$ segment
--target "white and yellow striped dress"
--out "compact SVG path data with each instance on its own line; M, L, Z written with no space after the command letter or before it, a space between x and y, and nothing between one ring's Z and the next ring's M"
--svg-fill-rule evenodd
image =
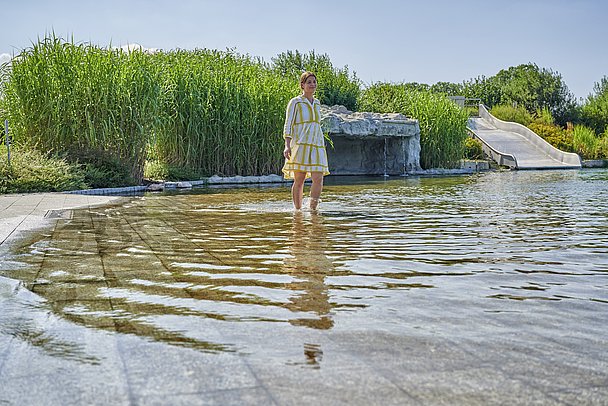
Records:
M282 169L285 179L294 179L294 172L305 172L308 179L311 175L311 172L322 172L324 176L329 174L327 157L325 147L325 142L320 123L320 102L315 98L312 103L303 95L291 99L287 106L283 137L286 138L291 137L291 157L285 163Z

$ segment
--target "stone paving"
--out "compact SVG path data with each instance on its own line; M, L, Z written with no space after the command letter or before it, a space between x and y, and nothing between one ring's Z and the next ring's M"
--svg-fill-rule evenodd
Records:
M605 317L599 314L595 325L585 325L568 336L552 337L523 331L517 335L500 333L501 328L518 322L517 317L503 319L505 324L493 326L492 334L468 335L466 339L458 339L458 333L467 329L466 320L432 320L443 327L442 331L417 331L400 325L400 319L389 332L373 327L375 317L369 317L369 326L350 323L347 315L332 330L316 330L273 338L274 356L255 357L227 352L208 352L158 342L146 336L86 327L57 316L43 298L31 292L16 280L0 277L0 405L305 405L309 404L402 405L531 405L604 405L608 403L608 366L606 354L606 336L601 334ZM0 240L4 248L23 232L40 227L52 227L52 219L66 218L66 209L112 203L119 198L58 194L0 196ZM283 344L301 340L317 343L294 352ZM413 309L409 316L424 319L425 309ZM228 336L233 333L228 325L216 334ZM269 336L249 337L252 342Z
M79 207L89 207L106 204L119 199L115 196L96 196L76 194L54 193L35 193L33 194L22 194L0 195L0 245L3 245L23 232L48 225L52 220L61 217L61 212L68 209Z

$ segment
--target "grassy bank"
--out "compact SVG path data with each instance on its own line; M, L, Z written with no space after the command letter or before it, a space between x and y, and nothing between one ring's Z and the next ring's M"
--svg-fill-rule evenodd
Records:
M26 150L19 148L11 148L11 160L9 166L6 146L0 146L0 193L48 192L74 190L86 188L85 173L80 167L70 164L63 159L51 158L35 150Z

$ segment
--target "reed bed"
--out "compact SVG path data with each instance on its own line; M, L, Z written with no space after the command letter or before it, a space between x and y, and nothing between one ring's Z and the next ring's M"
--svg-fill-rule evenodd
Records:
M581 125L575 125L573 129L572 140L572 144L575 151L577 153L584 159L595 159L602 158L602 152L600 147L600 138L596 137L594 130L588 127Z
M402 84L377 83L364 90L359 101L359 108L364 111L371 111L384 113L397 112L419 120L421 135L421 153L420 160L422 168L453 168L458 166L464 155L465 141L467 137L466 126L468 114L445 96L427 91L415 91Z
M141 179L148 141L148 135L157 122L159 107L157 102L161 93L156 70L147 55L139 51L128 53L118 49L103 49L90 45L69 43L53 37L40 41L22 52L13 63L9 79L5 86L3 105L10 122L15 142L41 151L76 159L83 153L94 151L114 156L130 169L132 176L136 179Z
M359 110L383 112L400 112L420 120L423 167L453 167L462 159L467 115L443 95L407 90L404 85L376 84L361 92L360 81L345 68L335 70L327 55L280 54L272 63L234 52L200 49L192 51L178 50L150 53L139 50L126 51L70 42L52 36L39 41L21 53L12 63L12 69L1 87L0 109L10 121L15 142L21 146L64 157L70 162L81 162L93 176L119 170L118 166L124 165L136 183L142 180L146 162L157 168L176 168L178 172L199 176L218 175L257 175L281 172L283 144L281 134L288 100L299 93L298 78L302 68L319 70L319 97L327 103L341 102L353 108L360 102Z
M285 80L272 72L262 61L234 53L211 50L177 51L156 54L152 58L155 64L160 67L163 95L161 103L163 111L163 123L154 134L151 158L169 165L191 169L205 175L257 175L279 172L282 161L282 142L281 135L286 105L289 99L297 94L296 82Z
M285 107L289 99L300 92L296 81L283 77L261 60L229 51L204 50L186 51L180 50L150 54L138 50L126 51L64 41L53 36L40 41L22 52L14 62L12 71L3 88L4 96L0 107L5 111L17 143L46 152L85 162L92 156L107 156L109 161L116 158L129 167L134 180L142 180L145 162L151 160L162 165L188 169L187 173L231 175L255 175L279 172L282 161L282 130Z

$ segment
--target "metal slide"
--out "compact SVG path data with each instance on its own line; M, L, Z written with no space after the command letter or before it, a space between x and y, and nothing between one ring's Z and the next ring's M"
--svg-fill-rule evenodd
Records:
M484 106L479 105L479 117L470 117L467 126L474 136L482 142L484 151L489 156L500 165L507 166L516 169L572 169L581 168L581 158L576 154L562 151L552 146L539 136L526 127L517 123L502 121L491 115Z

